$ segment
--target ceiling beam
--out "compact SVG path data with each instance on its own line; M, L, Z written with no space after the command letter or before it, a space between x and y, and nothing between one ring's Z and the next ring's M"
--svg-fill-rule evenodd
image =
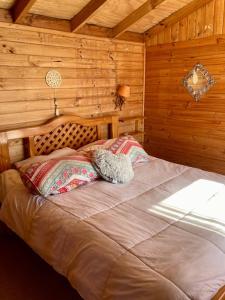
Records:
M208 3L212 1L213 0L194 0L188 4L171 15L156 25L149 29L145 32L145 36L151 36L158 33L162 31L169 26L170 26L178 22L184 18L185 17L202 7Z
M86 24L80 28L76 33L81 34L83 34L91 36L105 37L110 38L112 31L112 29L111 28L99 26L91 24ZM141 43L144 43L144 34L126 31L121 35L118 37L116 38L119 40L123 40Z
M147 14L154 9L159 5L164 2L166 1L164 0L148 0L142 5L129 15L125 18L117 25L113 28L112 29L112 33L111 37L114 38L115 38L127 31L129 27L136 23L136 22Z
M5 9L2 9L1 7L0 12L0 22L7 23L13 23L12 16L9 10Z
M21 22L22 20L28 13L31 8L37 0L17 0L11 10L13 19L14 22L17 23Z
M38 15L32 14L27 14L19 24L14 24L12 28L20 29L22 25L30 27L34 30L38 31L38 28L46 30L54 34L54 31L63 32L67 34L72 35L70 25L70 21L66 20ZM83 25L76 33L77 34L85 35L93 37L109 38L111 33L111 28L87 24ZM118 38L118 40L122 40L139 43L144 43L144 34L141 34L127 31ZM0 9L0 25L6 23L11 29L13 22L10 11L5 9Z
M71 23L71 31L75 32L83 25L87 22L89 18L93 16L93 14L108 0L91 0L81 11L72 18Z
M67 32L71 32L70 23L70 21L69 20L65 20L52 17L43 16L34 14L27 14L20 23L22 25L31 26L29 27L43 28L47 29L60 31Z

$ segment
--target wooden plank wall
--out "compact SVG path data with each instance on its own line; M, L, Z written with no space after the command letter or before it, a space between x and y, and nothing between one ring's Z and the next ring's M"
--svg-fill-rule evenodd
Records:
M153 35L146 41L146 45L149 46L180 41L185 41L189 40L202 38L211 36L219 34L225 34L225 0L213 0L201 8L195 11L191 14L171 26L169 26L164 30L157 33Z
M151 46L153 39L147 41L146 64L145 132L146 132L145 143L146 148L151 154L168 160L209 170L219 172L225 174L225 66L225 36L217 34L224 32L224 1L217 0L210 3L205 7L189 16L176 25L177 31L171 28L157 35L157 43L162 43L173 40L182 40L171 44ZM199 102L195 102L183 86L181 81L187 73L196 63L202 63L214 77L216 81L215 85ZM204 33L205 38L197 39L200 27L203 31L207 24L213 30L210 34ZM200 14L202 14L203 18L201 22Z
M117 84L128 84L131 88L131 95L121 113L122 116L138 115L143 113L144 45L132 43L102 39L97 39L54 32L29 30L24 27L15 29L9 25L1 25L0 30L0 131L4 130L43 123L54 116L53 98L55 93L61 114L68 113L86 116L114 112L114 100ZM48 87L45 82L45 75L51 69L57 69L62 74L62 84L60 88L54 90ZM21 141L17 141L11 146L15 161L23 154L17 149L21 148ZM124 126L133 127L133 123Z

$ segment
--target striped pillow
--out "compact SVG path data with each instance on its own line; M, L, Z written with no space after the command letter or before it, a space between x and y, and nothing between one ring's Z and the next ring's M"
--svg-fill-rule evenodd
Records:
M127 135L128 136L124 136L117 138L106 140L99 140L82 147L77 150L79 152L89 154L87 153L92 152L96 150L103 149L108 150L116 154L122 153L127 155L130 157L132 164L140 163L141 162L145 162L149 160L149 156L145 151L141 145L133 136Z
M79 153L73 155L49 160L45 162L38 162L31 165L25 170L21 171L21 177L26 186L35 194L40 194L44 196L53 195L62 193L67 192L77 187L88 183L98 178L98 174L92 166L90 158L86 155Z
M122 153L127 155L130 157L132 164L134 164L149 161L149 156L145 151L141 145L136 139L131 136L127 135L129 136L123 136L113 140L113 141L109 147L108 150L112 151L115 154Z
M115 139L110 139L106 140L98 140L88 144L84 146L79 148L77 151L86 153L96 151L94 150L104 149L108 149Z

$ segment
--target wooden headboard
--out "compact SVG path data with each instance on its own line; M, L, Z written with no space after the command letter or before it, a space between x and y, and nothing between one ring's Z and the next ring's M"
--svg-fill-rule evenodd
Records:
M102 125L109 125L109 133L108 138L114 138L118 136L118 115L111 115L94 118L84 118L73 115L63 115L50 120L46 124L38 126L24 128L2 132L0 132L0 172L9 169L11 166L11 162L9 152L9 141L15 139L24 139L24 143L26 151L26 157L35 156L37 155L48 154L55 150L67 147L75 149L94 141L102 138Z

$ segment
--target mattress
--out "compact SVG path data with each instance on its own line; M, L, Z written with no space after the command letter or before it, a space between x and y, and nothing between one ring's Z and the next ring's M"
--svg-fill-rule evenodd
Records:
M225 177L220 175L172 163L152 157L148 163L138 165L134 170L135 174L134 179L129 183L121 185L116 185L100 180L79 188L71 192L46 198L31 195L23 185L19 184L5 196L0 212L0 219L4 222L23 239L47 262L57 271L67 277L71 284L85 300L148 300L185 300L189 299L202 300L210 300L225 283Z

